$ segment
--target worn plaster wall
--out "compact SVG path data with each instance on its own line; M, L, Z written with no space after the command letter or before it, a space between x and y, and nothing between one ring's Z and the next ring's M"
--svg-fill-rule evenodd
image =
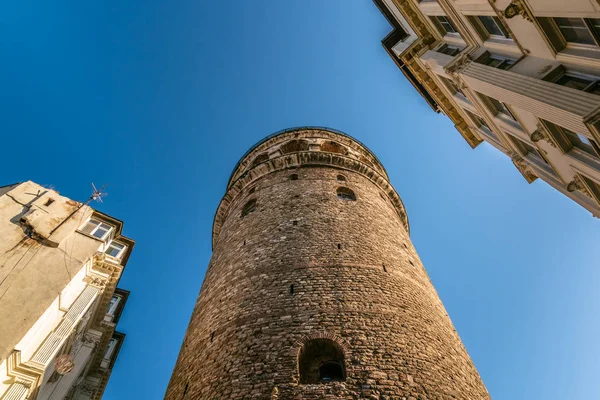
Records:
M272 398L289 399L357 398L390 399L489 399L487 392L430 281L410 240L403 209L395 199L383 168L377 164L365 167L359 158L374 160L368 151L352 143L360 154L353 157L344 152L328 153L329 147L306 146L292 155L272 150L284 140L303 138L312 143L323 137L343 142L349 138L318 130L303 130L284 134L258 147L245 158L250 160L270 145L270 159L254 166L262 171L254 172L242 161L217 214L213 254L166 396L167 400ZM307 340L318 337L331 338L343 348L345 355L346 381L321 384L300 384L297 361L299 351ZM335 191L341 186L349 188L356 194L356 201L339 200ZM257 209L242 218L242 209L251 198L256 200Z
M60 243L48 244L44 237L30 234L36 229L46 236L76 209L75 203L53 191L31 182L25 182L0 195L0 361L1 363L35 323L46 311L76 274L80 271L84 264L101 247L101 242L93 238L74 231L92 212L86 205L67 222L54 231L61 233L53 237L60 237ZM37 216L24 223L22 218L27 215ZM50 197L54 200L49 206L44 206Z

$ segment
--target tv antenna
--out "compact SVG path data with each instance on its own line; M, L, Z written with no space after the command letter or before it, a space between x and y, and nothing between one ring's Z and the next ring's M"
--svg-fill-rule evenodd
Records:
M97 202L103 203L102 198L108 195L109 194L102 191L109 185L105 184L99 189L98 190L93 182L91 184L93 189L93 193L85 204L89 204L92 200L99 201Z

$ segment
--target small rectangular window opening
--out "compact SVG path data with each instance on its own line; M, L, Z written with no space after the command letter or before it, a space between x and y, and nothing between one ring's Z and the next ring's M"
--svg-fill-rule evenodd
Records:
M210 338L210 342L212 343L214 339L215 334L214 330L212 333L211 331Z
M294 220L293 223L294 226L298 225L298 221L296 220Z
M294 284L291 284L290 287L290 294L294 294Z
M341 243L338 243L337 248L338 246L338 250L339 248L341 251L342 247Z

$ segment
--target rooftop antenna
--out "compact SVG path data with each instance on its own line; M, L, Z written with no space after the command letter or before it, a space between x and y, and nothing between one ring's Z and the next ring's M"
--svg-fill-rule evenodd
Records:
M98 190L93 182L91 183L93 190L93 192L91 196L85 204L89 204L92 200L95 200L101 203L103 202L101 197L104 197L108 195L108 193L104 193L103 191L108 185L109 184L105 184L99 189Z

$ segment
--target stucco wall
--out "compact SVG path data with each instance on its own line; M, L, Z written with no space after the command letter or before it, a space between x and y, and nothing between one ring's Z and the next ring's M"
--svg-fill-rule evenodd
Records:
M18 221L44 196L51 194L55 201L47 210L43 210L43 204L37 208L48 215L38 220L43 222L48 232L70 214L74 209L72 204L65 204L69 200L48 189L31 182L26 182L15 187L10 191L0 196L0 360L4 360L16 345L57 298L64 288L81 269L84 264L101 246L100 241L74 231L91 213L91 209L85 207L61 227L61 241L58 247L52 247L26 235L27 227ZM71 230L67 235L64 230L67 227Z

